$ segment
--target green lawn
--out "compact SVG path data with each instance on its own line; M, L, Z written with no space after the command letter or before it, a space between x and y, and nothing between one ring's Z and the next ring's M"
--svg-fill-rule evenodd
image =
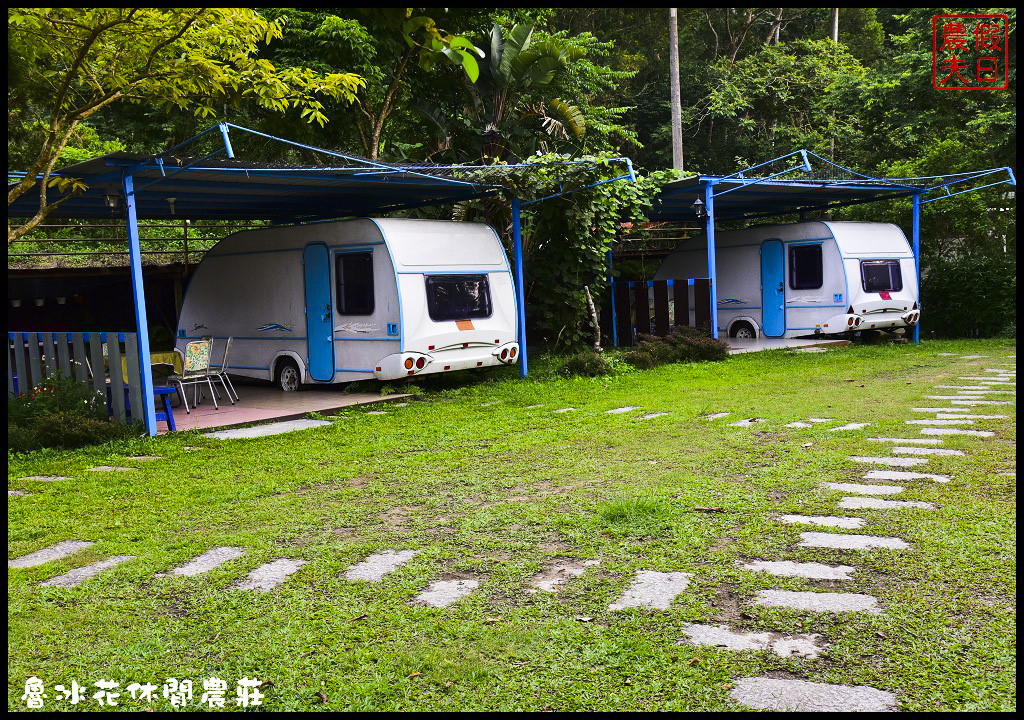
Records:
M935 384L955 384L1015 352L1013 340L853 346L816 354L777 351L738 356L717 364L675 365L603 379L556 379L538 361L538 376L522 382L509 370L433 388L383 417L352 409L329 427L247 441L218 441L187 433L93 449L9 457L9 488L33 494L8 499L8 556L12 559L64 540L93 540L95 546L63 560L9 572L8 708L24 709L25 680L34 675L46 685L47 708L73 709L54 697L54 684L88 685L87 699L77 709L96 709L94 682L163 684L168 677L193 680L196 706L208 676L227 680L229 708L240 677L263 679L264 708L287 710L738 710L727 693L736 679L764 675L868 686L896 693L902 710L1011 710L1015 708L1015 477L997 474L1015 471L1015 405L976 406L974 413L1008 415L1010 420L980 420L974 428L996 431L992 438L947 437L942 447L965 450L966 457L934 457L923 471L953 476L949 484L910 480L896 499L932 501L938 510L839 511L840 494L817 487L824 480L856 482L869 467L845 460L848 455L889 455L891 446L866 440L872 436L919 437L910 407L949 404L924 398ZM679 643L690 622L730 625L734 629L821 633L831 646L816 660L784 659L765 652L731 652ZM883 614L820 615L753 606L748 601L761 589L824 590L875 595ZM639 570L684 571L694 577L668 610L607 610ZM827 582L743 572L737 562L756 559L853 565L853 580ZM803 530L893 536L910 542L910 550L838 551L795 547ZM526 582L551 558L597 559L601 562L555 595L525 593ZM384 549L420 549L415 559L377 584L345 581L346 567ZM256 566L279 557L308 561L292 578L268 593L226 590ZM481 581L472 596L443 610L409 603L433 580L454 577ZM196 578L155 578L219 545L248 547L247 555ZM38 588L45 579L114 554L138 556L75 589ZM775 518L786 513L863 516L865 527L855 531L781 524ZM811 416L872 424L864 430L838 433L782 426ZM85 473L95 465L130 465L134 453L163 457L125 473ZM18 480L25 475L72 475L58 484ZM750 429L726 424L749 416L766 420ZM629 404L643 410L612 416L603 411ZM117 709L144 709L125 692ZM983 354L987 359L967 360L938 353ZM722 421L701 417L722 410L733 414ZM664 417L639 421L641 412L666 412ZM157 690L153 709L171 709Z

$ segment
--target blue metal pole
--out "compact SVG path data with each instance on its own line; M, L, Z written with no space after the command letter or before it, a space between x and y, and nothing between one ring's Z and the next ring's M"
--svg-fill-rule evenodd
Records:
M234 158L233 149L230 140L228 126L224 123L220 123L219 126L223 141L226 153L229 158Z
M526 377L528 373L525 321L525 288L523 274L523 259L521 229L520 203L518 197L513 197L512 202L513 230L516 282L517 339L520 347L520 377Z
M138 342L143 418L147 432L151 437L157 434L154 399L154 392L151 368L149 335L142 269L136 206L132 176L126 175L123 180L124 196L126 204L127 227L129 242L130 267L133 291Z
M717 290L714 226L714 202L713 183L709 182L705 189L705 205L707 214L706 227L708 262L708 276L710 280L710 298L712 326L712 336L718 339L718 323Z
M921 298L920 285L919 252L920 232L920 217L921 193L915 193L913 197L912 245L915 265L915 274L919 301L918 302L919 311L921 309L920 296ZM919 334L920 321L914 325L913 338L914 343L919 343Z

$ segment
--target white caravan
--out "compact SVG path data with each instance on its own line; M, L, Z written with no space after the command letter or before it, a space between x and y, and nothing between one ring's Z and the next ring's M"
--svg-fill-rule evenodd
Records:
M227 369L230 374L274 381L283 390L297 390L302 383L337 383L372 378L381 380L514 363L518 360L514 287L506 254L494 229L483 224L403 219L361 219L244 231L222 239L206 255L194 273L183 299L176 340L179 350L190 340L213 336L215 365L226 338L233 337Z
M784 225L765 225L715 233L718 319L718 332L741 338L770 337L783 338L912 327L919 321L917 278L913 253L903 232L896 225L885 223L816 221ZM664 260L654 279L707 277L707 243L704 235L682 243Z

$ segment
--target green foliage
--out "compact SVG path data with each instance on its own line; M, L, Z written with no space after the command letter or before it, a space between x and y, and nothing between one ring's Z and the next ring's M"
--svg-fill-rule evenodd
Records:
M561 366L557 372L564 377L578 376L594 377L612 374L614 371L603 356L591 350L580 352L568 358Z
M966 255L934 259L921 283L922 331L942 337L974 337L1015 336L1016 306L1016 266L1014 258L1004 255L983 255L972 253Z
M687 326L676 326L667 337L658 338L647 335L640 335L635 349L626 353L622 359L639 369L648 369L661 364L714 361L724 361L728 356L728 345L722 341L712 338L708 328L693 329Z

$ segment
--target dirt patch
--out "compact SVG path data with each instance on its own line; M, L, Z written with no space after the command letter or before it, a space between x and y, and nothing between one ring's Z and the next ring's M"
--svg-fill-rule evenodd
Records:
M369 478L363 477L356 477L347 479L344 483L349 487L361 487L365 485L369 480Z
M407 506L403 507L399 506L388 510L380 514L379 517L385 524L392 528L399 529L406 529L406 524L412 514L423 510L424 506Z
M728 587L718 587L715 591L716 596L713 605L717 612L717 620L725 622L729 624L739 624L741 619L740 598Z

